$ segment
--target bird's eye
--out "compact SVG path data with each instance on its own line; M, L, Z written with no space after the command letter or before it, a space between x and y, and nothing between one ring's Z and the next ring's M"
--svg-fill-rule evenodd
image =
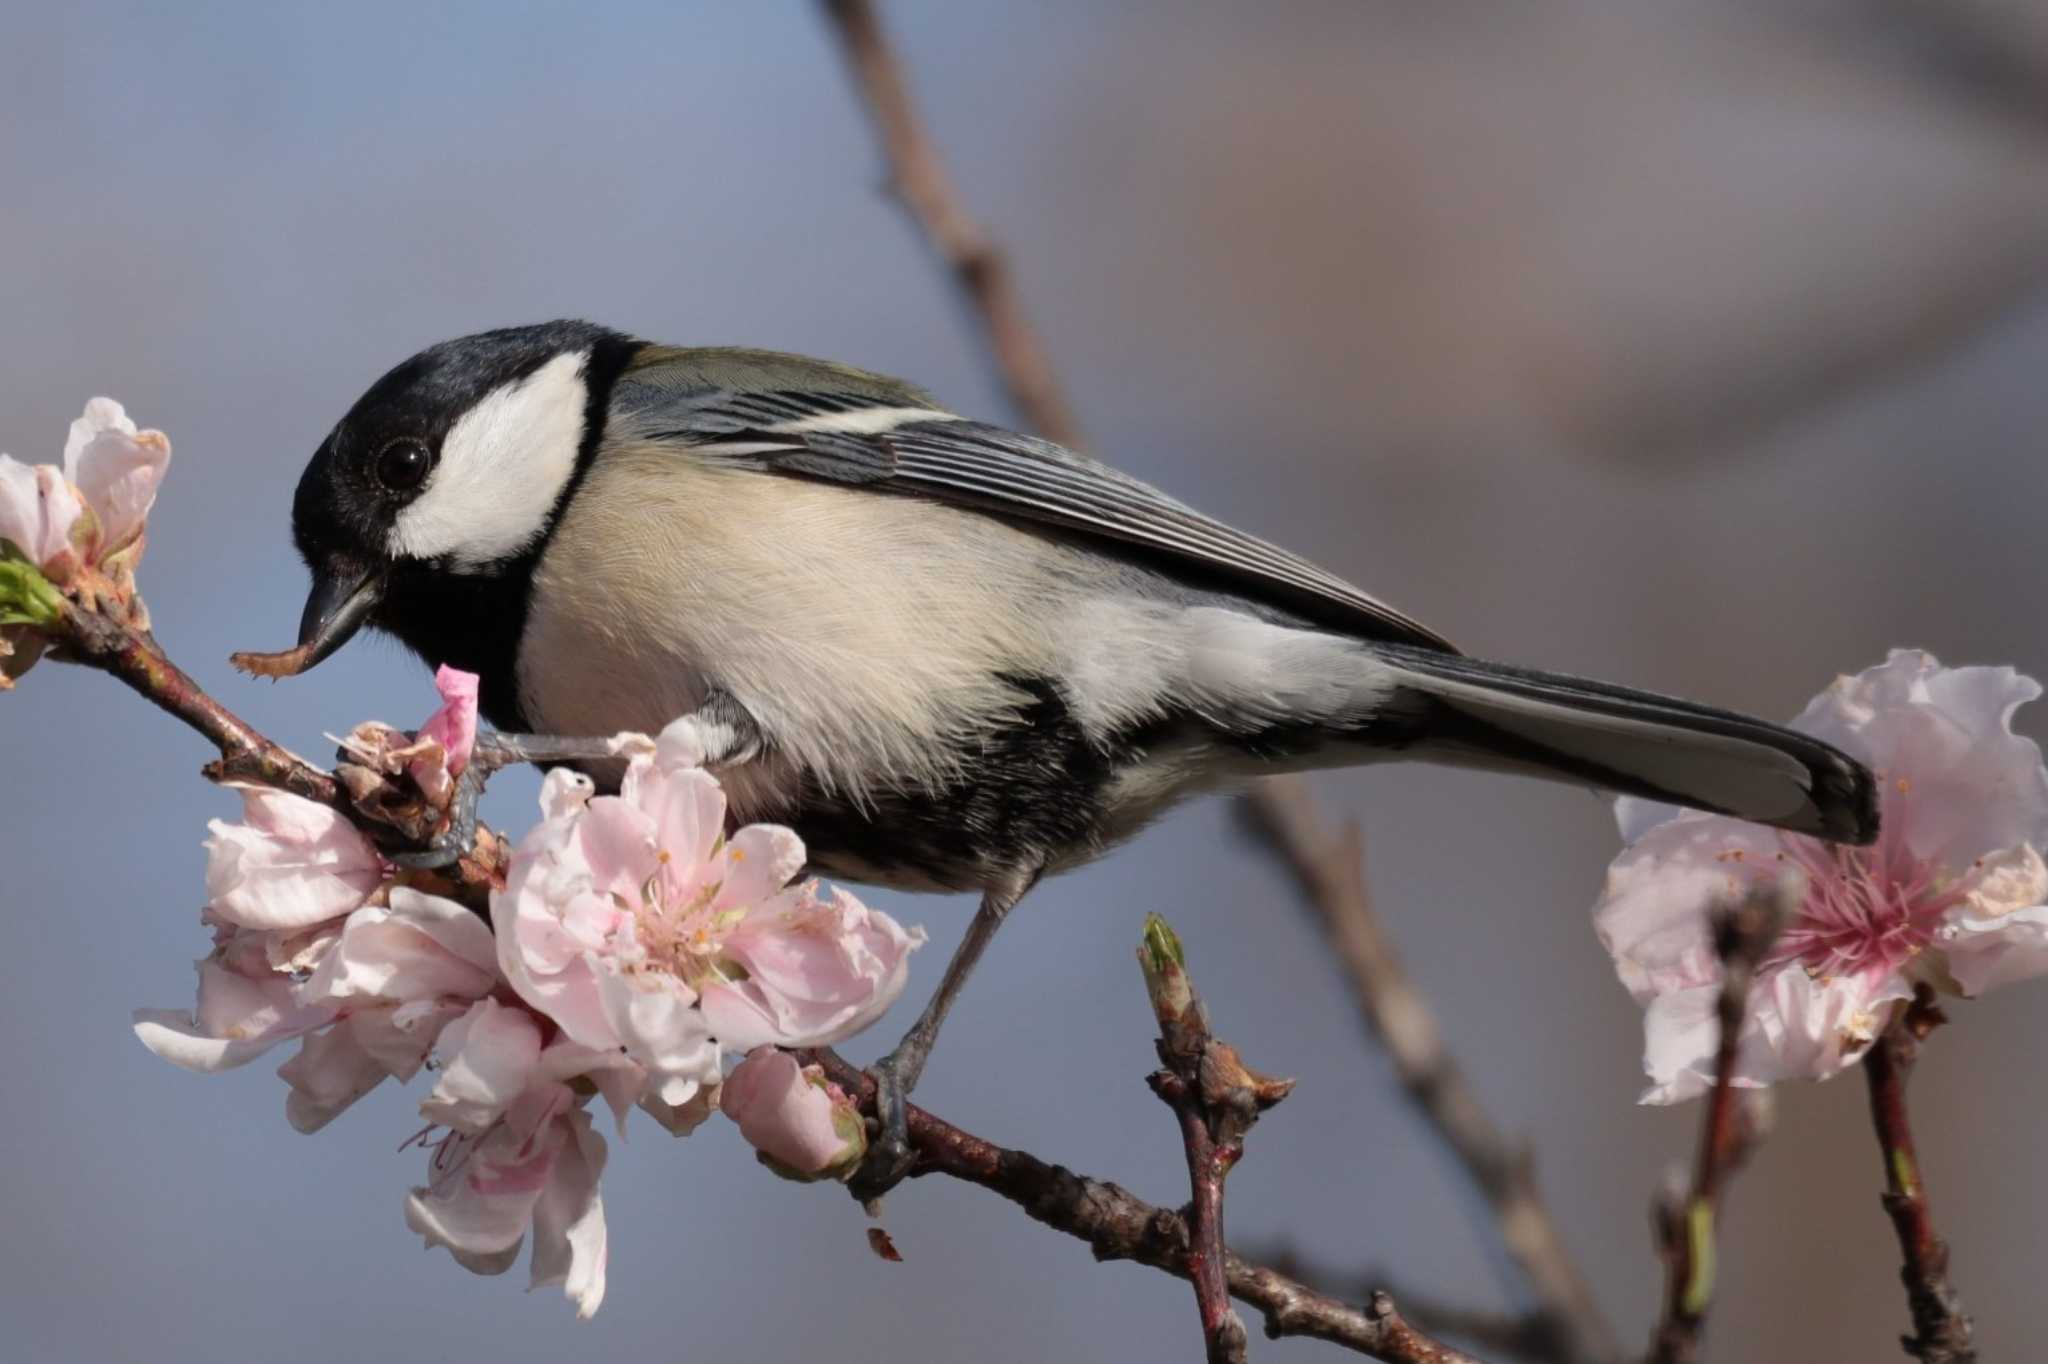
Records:
M374 462L375 478L385 489L395 492L412 492L423 483L433 465L433 455L424 443L412 438L400 438L389 443L380 450Z

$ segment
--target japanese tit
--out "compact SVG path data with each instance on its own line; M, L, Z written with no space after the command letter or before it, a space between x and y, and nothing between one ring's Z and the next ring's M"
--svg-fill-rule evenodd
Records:
M1145 484L1059 446L948 412L912 385L836 364L756 349L663 347L579 321L486 331L426 349L377 380L318 447L295 492L293 536L314 577L299 640L308 667L367 625L390 632L426 661L479 673L483 714L500 729L573 735L649 732L691 716L739 818L791 824L821 872L908 889L976 889L1007 904L1041 875L1089 861L1185 797L1267 773L1409 758L1549 776L1860 844L1876 836L1872 776L1829 744L1756 720L1630 689L1467 659L1431 630L1299 557L1208 518Z

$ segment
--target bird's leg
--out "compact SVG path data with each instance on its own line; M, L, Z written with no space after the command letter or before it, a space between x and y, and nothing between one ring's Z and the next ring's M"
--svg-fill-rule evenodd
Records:
M633 745L613 737L601 737L513 734L492 731L479 733L469 761L457 781L448 823L423 851L393 855L396 866L427 871L452 864L473 848L477 829L477 805L485 785L496 771L515 764L587 764L630 758ZM705 766L731 766L757 756L763 748L759 731L742 709L719 692L688 718Z
M855 1197L870 1205L906 1177L913 1159L908 1142L906 1100L918 1082L950 1008L1010 909L1035 880L1035 876L986 892L966 934L949 961L938 986L915 1021L893 1050L868 1068L876 1083L877 1138L849 1186Z

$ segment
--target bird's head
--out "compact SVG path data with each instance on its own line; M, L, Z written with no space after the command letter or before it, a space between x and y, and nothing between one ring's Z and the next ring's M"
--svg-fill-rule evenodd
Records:
M432 346L395 367L369 388L321 443L300 479L293 504L293 538L313 577L296 648L280 656L246 656L259 672L290 673L310 668L337 650L367 623L392 630L425 654L417 629L404 628L430 597L446 600L464 587L526 571L602 429L602 382L634 343L593 323L560 321L486 332Z

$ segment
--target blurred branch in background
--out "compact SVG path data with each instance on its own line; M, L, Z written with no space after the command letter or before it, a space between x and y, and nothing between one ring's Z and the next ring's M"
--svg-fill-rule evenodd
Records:
M982 323L981 333L1011 400L1030 427L1048 439L1078 449L1079 431L1040 339L1024 314L1005 255L965 210L913 105L902 67L883 32L870 0L822 0L880 133L890 168L890 186L926 239L950 269L966 301Z
M1806 6L1767 5L1762 7L1774 21L1822 30L1830 42L1863 45L1957 103L2011 123L2021 133L2048 137L2048 11L2032 0L1823 0Z
M1525 1357L1569 1361L1603 1360L1616 1356L1615 1341L1582 1274L1566 1248L1538 1187L1529 1153L1510 1141L1487 1115L1445 1043L1428 1003L1406 974L1371 905L1364 880L1362 840L1354 823L1333 834L1319 820L1306 785L1297 778L1266 781L1241 802L1247 826L1261 845L1295 879L1305 908L1316 918L1340 959L1366 1028L1384 1048L1408 1096L1486 1200L1498 1235L1516 1274L1510 1289L1526 1301L1525 1315L1511 1323Z
M1922 1044L1935 1027L1946 1021L1930 987L1923 985L1866 1054L1863 1064L1868 1084L1873 1122L1884 1158L1887 1189L1882 1202L1895 1227L1904 1260L1901 1276L1907 1291L1915 1332L1900 1341L1906 1353L1929 1364L1968 1364L1976 1359L1973 1324L1948 1274L1950 1249L1935 1227L1921 1175L1906 1103L1906 1085Z
M1650 1364L1693 1364L1715 1288L1719 1206L1727 1182L1745 1165L1767 1133L1769 1124L1768 1091L1743 1091L1734 1084L1748 1002L1757 971L1783 928L1786 912L1780 892L1776 887L1753 893L1716 917L1715 946L1724 973L1715 1011L1719 1031L1713 1084L1703 1119L1691 1185L1668 1192L1654 1207L1654 1224L1666 1271L1665 1301L1648 1356Z

